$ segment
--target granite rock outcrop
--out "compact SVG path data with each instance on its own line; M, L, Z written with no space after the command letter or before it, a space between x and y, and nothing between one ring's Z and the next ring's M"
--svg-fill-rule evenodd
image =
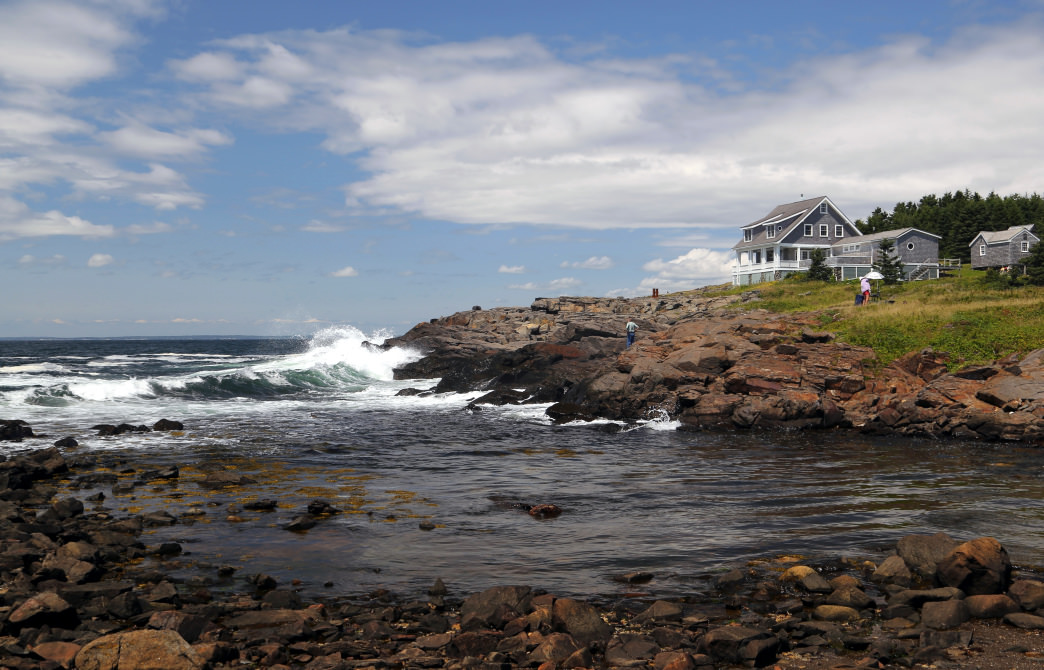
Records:
M1044 349L973 367L954 366L946 353L929 349L913 352L883 367L876 365L872 349L845 344L823 329L818 313L780 315L757 307L757 291L728 296L708 289L651 298L539 298L528 308L474 309L422 323L384 345L411 347L424 356L395 370L398 379L439 378L432 393L487 391L475 404L556 403L547 412L556 422L601 418L628 423L660 419L676 420L689 429L849 429L868 433L1039 442L1044 436ZM628 349L623 325L630 319L639 324L639 340Z

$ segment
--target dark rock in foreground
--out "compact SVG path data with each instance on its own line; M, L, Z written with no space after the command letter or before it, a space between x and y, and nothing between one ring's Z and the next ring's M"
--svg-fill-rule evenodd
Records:
M0 661L3 668L117 668L158 667L176 669L260 667L327 668L559 668L652 667L657 669L771 667L783 670L839 668L958 667L1001 670L1035 667L1044 650L1038 631L1044 628L1044 580L1013 567L1002 544L991 537L961 542L942 534L904 537L884 560L840 558L809 564L790 558L760 560L706 579L705 586L675 600L654 600L639 593L587 601L545 593L528 586L499 586L457 600L438 578L424 600L402 600L382 591L305 602L296 591L261 573L242 577L235 588L216 593L139 564L146 553L141 536L153 523L180 523L176 517L155 513L117 518L58 493L53 479L68 472L68 462L56 449L14 455L2 464L11 484L0 491ZM308 518L333 515L337 510L320 499L310 503ZM654 573L635 573L619 579L636 586L656 581ZM165 542L158 554L178 554L181 548ZM222 565L216 574L230 580L235 570Z

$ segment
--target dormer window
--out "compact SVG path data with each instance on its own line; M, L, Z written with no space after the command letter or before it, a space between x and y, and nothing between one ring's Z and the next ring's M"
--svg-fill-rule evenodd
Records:
M769 238L774 238L775 234L775 228L771 225L770 225L766 227L766 237Z
M744 229L744 242L748 242L752 241L752 230L750 229Z

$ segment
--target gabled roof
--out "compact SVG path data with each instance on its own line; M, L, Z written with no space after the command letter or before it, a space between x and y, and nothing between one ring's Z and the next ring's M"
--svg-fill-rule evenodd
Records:
M1020 233L1027 232L1036 239L1040 239L1032 233L1033 224L1023 225L1012 226L1005 230L1001 231L980 231L968 246L974 245L981 236L985 244L996 244L1009 242Z
M868 241L872 242L887 239L898 239L912 232L916 232L925 235L937 238L941 240L941 236L934 234L912 227L903 228L877 232L878 233L866 234L859 238L860 241Z
M817 197L777 206L766 216L752 223L742 226L740 230L745 230L755 228L769 224L782 226L783 230L776 237L781 238L786 236L806 219L809 215L813 213L825 202L857 235L861 235L858 229L838 207L826 196ZM742 241L733 246L733 249L739 249L748 246L758 246L758 242L750 241L751 242ZM811 245L825 248L830 245Z

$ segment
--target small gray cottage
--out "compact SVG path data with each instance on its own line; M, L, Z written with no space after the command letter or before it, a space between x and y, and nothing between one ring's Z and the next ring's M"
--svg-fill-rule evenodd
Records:
M971 250L971 265L973 269L1002 268L1025 264L1025 259L1034 245L1039 242L1039 238L1032 232L1033 225L1011 226L1003 231L980 231L970 244Z
M733 247L736 253L736 262L733 268L733 285L746 285L781 279L792 273L806 271L811 264L810 253L817 248L825 251L827 265L832 268L836 279L856 279L870 271L875 260L879 260L880 244L884 239L894 240L893 254L899 257L904 266L903 279L910 280L939 278L938 244L941 237L912 227L864 236L842 211L825 195L778 206L763 218L742 227L743 239Z

